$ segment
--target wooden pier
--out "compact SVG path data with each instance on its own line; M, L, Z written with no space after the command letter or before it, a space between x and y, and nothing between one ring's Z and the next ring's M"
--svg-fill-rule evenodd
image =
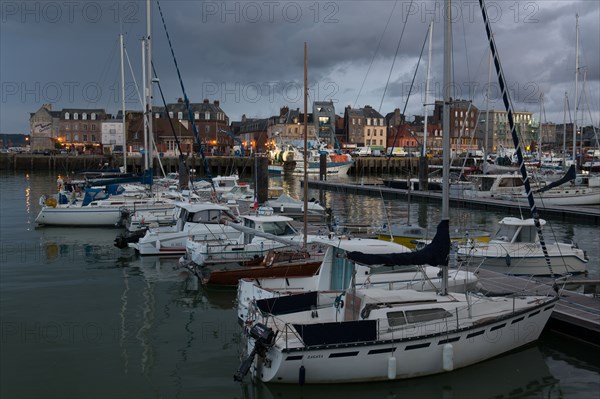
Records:
M396 199L407 200L409 194L408 190L390 188L380 184L365 184L347 183L313 180L307 180L310 188L333 191L351 194L372 196L387 199ZM537 208L541 216L546 218L553 217L563 220L578 220L598 224L600 220L600 206L579 206L575 208L559 206L542 206L538 205ZM449 202L452 206L493 211L505 211L510 210L516 212L528 208L527 204L499 199L477 198L457 198L451 197ZM410 191L411 201L441 203L442 197L441 192L431 191Z
M560 295L560 299L554 309L549 322L547 328L595 345L600 347L600 299L597 292L600 281L583 279L578 277L563 281L557 280ZM552 286L553 282L549 278L539 279L528 279L520 277L504 275L479 268L478 273L482 290L488 294L497 295L504 295L514 292L522 292L541 295L551 295L555 292ZM566 288L581 285L593 286L596 294L587 295Z

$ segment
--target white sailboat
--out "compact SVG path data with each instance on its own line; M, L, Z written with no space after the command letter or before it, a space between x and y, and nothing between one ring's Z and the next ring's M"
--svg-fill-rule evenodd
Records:
M289 384L360 382L405 378L441 373L478 363L536 341L544 327L558 298L539 295L488 298L475 294L448 293L446 284L448 268L442 266L443 276L440 293L403 290L365 289L354 286L332 304L327 292L315 292L310 296L292 295L285 298L285 306L274 307L268 299L257 301L257 319L246 325L247 356L234 377L237 381L250 371L253 377L263 381ZM449 132L449 112L451 79L450 60L450 22L452 18L450 0L447 0L445 16L444 89L444 132ZM444 192L439 230L443 234L442 242L449 242L449 193L450 135L444 133ZM492 50L495 54L495 47L489 26L485 8L481 5ZM443 266L448 263L447 258L439 263ZM508 117L512 124L511 110Z

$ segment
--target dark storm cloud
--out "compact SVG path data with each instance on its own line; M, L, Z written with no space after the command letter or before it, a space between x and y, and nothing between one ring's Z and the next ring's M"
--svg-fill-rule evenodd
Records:
M367 104L378 107L385 92L381 113L403 108L429 22L435 19L432 70L432 91L441 96L443 12L433 1L284 1L203 1L162 1L161 5L189 97L192 101L217 100L232 119L237 119L243 114L266 117L277 112L280 106L302 107L303 43L309 44L309 80L311 100L334 100L338 114L356 101L360 87L365 82L356 106ZM65 107L102 107L113 113L118 109L119 71L118 34L125 31L127 49L137 81L141 84L140 39L145 33L145 1L104 1L66 2L2 1L0 35L0 75L2 83L0 132L27 132L29 114L46 102L53 102L56 110ZM587 87L597 123L600 62L598 47L600 7L596 1L546 1L486 2L516 109L537 111L539 94L544 93L547 113L551 119L561 123L564 91L573 97L575 68L575 12L580 14L581 65L587 73ZM456 97L473 98L479 109L485 107L488 47L477 1L454 2L454 77L456 81ZM156 3L153 7L153 57L167 101L172 102L182 95ZM409 116L422 111L427 54L425 50L407 109ZM128 71L127 107L141 109ZM393 71L389 74L405 19L407 23ZM496 95L491 106L501 106ZM155 104L161 105L157 92Z

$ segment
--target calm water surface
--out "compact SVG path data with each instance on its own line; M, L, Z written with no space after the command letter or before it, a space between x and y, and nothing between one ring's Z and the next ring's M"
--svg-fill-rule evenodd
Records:
M536 346L448 374L403 381L367 384L319 386L290 386L234 383L232 377L239 364L239 340L234 307L235 291L198 288L184 271L178 269L176 260L141 259L129 250L118 250L112 243L119 230L82 228L35 228L34 220L39 210L38 197L54 190L55 176L47 173L25 174L0 174L0 398L397 398L597 398L600 394L600 350L553 334L546 334ZM398 222L411 221L433 226L439 221L439 206L423 204L409 205L402 201L383 202L379 199L310 190L309 194L333 208L340 223L356 223L379 226L387 221ZM597 276L600 253L598 226L551 221L555 239L576 241L590 255L590 273ZM452 219L457 225L492 230L504 215L490 212L452 210ZM273 180L293 194L300 191L297 180Z

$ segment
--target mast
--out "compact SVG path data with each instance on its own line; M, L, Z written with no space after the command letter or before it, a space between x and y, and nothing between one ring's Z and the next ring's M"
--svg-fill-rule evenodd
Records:
M443 64L444 68L443 75L443 140L443 183L442 213L441 220L449 220L449 180L450 158L450 113L451 91L452 82L451 65L452 34L451 31L451 10L452 12L451 0L446 0L446 11L444 21L444 47Z
M429 38L428 57L428 61L427 72L425 93L424 106L424 113L425 117L424 124L424 130L422 152L422 156L426 156L427 152L427 143L428 111L428 96L430 85L430 70L432 58L432 46L433 24L433 20L431 20L429 28Z
M304 46L304 152L303 156L304 160L304 184L303 188L304 202L304 213L303 226L304 232L303 241L304 247L306 250L307 240L307 230L308 226L307 221L308 197L307 164L307 146L308 142L307 138L308 122L308 75L307 71L308 61L307 62L308 55L307 44L305 41Z
M577 169L577 159L576 155L577 145L577 122L578 100L578 85L579 63L579 29L578 14L576 14L576 49L575 72L575 86L574 109L573 132L572 159Z
M563 170L566 170L566 120L568 101L568 96L566 90L565 92L564 101L563 122Z
M127 140L126 118L125 115L126 110L125 107L125 98L124 57L124 38L122 32L120 35L120 45L121 67L121 86L122 108L122 118L123 140L123 159L124 171L127 172L127 146L126 148Z
M484 166L487 165L487 160L489 144L488 139L489 141L489 125L490 127L489 118L489 102L491 87L492 62L492 54L490 50L488 66L488 84L486 98L486 128L484 142ZM485 174L485 168L484 171Z
M147 94L146 83L147 85L146 76L146 65L145 61L146 55L146 39L142 39L142 75L143 99L143 121L144 135L144 171L147 171L149 167L148 164L148 120L146 116L147 106Z
M146 150L148 162L148 169L151 177L153 174L152 170L153 163L152 152L153 134L152 111L152 55L151 32L151 0L147 0L147 24L146 47L147 51L146 58L146 69L147 73L146 78L147 79L146 86L146 94L147 98L146 105L146 114L148 130L148 146Z
M451 25L452 17L451 13L452 9L451 0L446 0L446 6L444 22L444 44L443 67L443 138L443 164L442 187L443 191L442 198L442 212L441 219L447 223L449 222L449 194L450 148L450 108L452 79L451 68L452 58L451 60L452 40ZM441 266L442 276L442 283L440 289L440 295L447 295L448 291L448 266ZM452 248L449 255L452 256Z
M538 152L538 161L540 162L540 166L541 168L541 163L542 157L541 153L542 149L542 128L543 108L543 101L544 95L542 92L540 95L540 115L539 124L537 154Z

